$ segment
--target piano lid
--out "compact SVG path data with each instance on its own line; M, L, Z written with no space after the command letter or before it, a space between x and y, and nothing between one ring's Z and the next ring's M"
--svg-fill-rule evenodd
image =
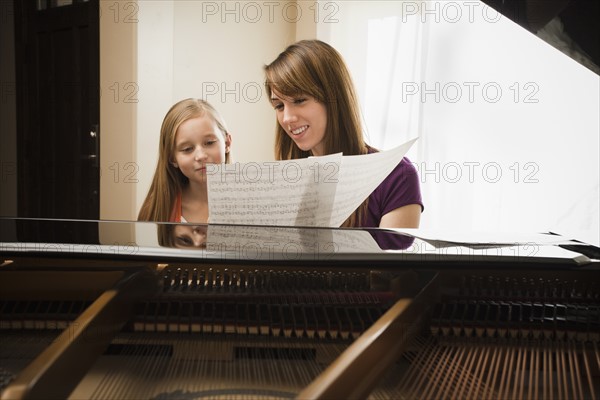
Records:
M591 259L578 252L567 250L563 247L574 243L553 235L524 236L515 234L516 240L495 241L489 238L485 241L469 242L446 241L414 230L358 229L264 226L178 224L169 223L10 218L0 218L0 252L4 257L18 255L40 257L56 255L77 258L103 258L120 259L187 260L260 262L341 262L346 263L372 261L397 265L405 262L415 266L434 264L438 267L454 267L453 262L481 261L506 263L507 268L516 268L523 263L569 266L588 265ZM89 230L98 231L97 239L84 239L80 232Z

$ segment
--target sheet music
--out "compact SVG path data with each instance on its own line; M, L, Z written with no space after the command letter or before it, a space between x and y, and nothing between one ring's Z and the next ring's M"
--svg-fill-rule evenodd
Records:
M291 260L301 255L312 255L316 260L331 254L340 253L376 253L382 251L369 233L365 231L355 230L335 230L314 228L249 226L208 225L206 249L212 252L235 252L243 254L247 258L270 259L280 254Z
M340 176L336 191L333 211L329 223L331 227L339 227L381 183L399 163L417 139L417 137L391 150L364 155L356 156L348 156L342 157Z
M452 247L457 244L466 245L473 247L479 246L483 248L531 244L544 245L574 244L574 242L562 236L549 234L539 233L505 232L469 232L419 229L401 228L389 228L392 230L418 238L429 242L433 244L437 247Z
M209 212L209 223L216 224L306 226L339 227L387 176L400 161L416 140L416 138L392 150L367 155L355 156L343 156L339 154L301 159L281 161L207 165Z

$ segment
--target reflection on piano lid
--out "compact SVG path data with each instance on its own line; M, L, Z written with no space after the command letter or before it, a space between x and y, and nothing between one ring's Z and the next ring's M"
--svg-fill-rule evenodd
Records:
M535 263L584 265L590 263L594 252L585 251L587 245L566 240L548 240L522 239L528 236L514 234L515 241L505 240L511 234L503 234L501 242L461 243L455 241L431 240L411 230L355 229L300 227L180 224L139 222L60 220L13 218L0 218L0 245L4 253L22 254L47 254L90 257L103 256L115 259L141 257L218 260L227 261L276 261L291 262L304 260L334 262L373 260L386 263L396 263L400 261L415 261L439 264L442 268L456 261L477 261L498 262L515 265L521 262ZM93 231L90 239L79 233Z
M363 230L138 223L117 221L69 221L0 218L0 395L1 399L41 398L267 399L396 398L599 398L600 262L553 245L522 243L495 247L448 244L437 247L420 238L378 229ZM93 231L90 241L80 234Z

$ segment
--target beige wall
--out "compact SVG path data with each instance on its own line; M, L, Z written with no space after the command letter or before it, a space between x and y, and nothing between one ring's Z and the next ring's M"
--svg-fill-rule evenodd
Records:
M100 220L128 220L135 219L136 206L135 201L137 170L136 149L137 99L139 95L137 80L137 24L130 19L129 9L120 8L118 14L115 10L115 1L100 0L100 147L100 165L101 169L100 186ZM129 243L134 231L129 227L130 232L115 231L112 226L102 225L99 234L101 243ZM126 4L137 4L137 2L127 2Z
M297 17L294 10L308 8L307 2L281 1L273 6L258 2L164 1L136 1L135 23L115 22L113 10L107 8L115 3L101 0L102 13L100 32L101 42L101 78L103 94L101 100L102 145L101 150L103 172L101 180L101 219L135 219L148 190L156 166L160 125L168 108L177 101L189 97L205 98L221 112L233 137L232 150L233 161L273 160L275 118L264 92L263 66L271 61L289 44L300 38L316 37L316 25L305 11L303 17ZM125 97L115 103L114 90L107 89L117 81L123 96L131 92L134 84L137 90L134 103L125 103Z
M121 9L121 19L116 23L113 0L101 0L100 50L101 106L101 219L135 220L149 188L157 162L160 125L169 107L179 100L190 97L204 98L213 104L223 116L233 137L232 160L240 162L273 159L275 118L263 89L263 66L271 61L287 46L299 38L315 38L316 25L307 13L301 19L294 14L295 9L308 7L307 2L281 1L269 9L261 2L228 2L195 1L140 0L134 3L126 2L121 5L135 4L136 8ZM120 232L102 232L100 236L125 242L134 236L139 244L156 242L155 235L137 229L132 235L124 235ZM115 82L119 88L120 98L115 98ZM134 17L137 21L124 21L124 15Z

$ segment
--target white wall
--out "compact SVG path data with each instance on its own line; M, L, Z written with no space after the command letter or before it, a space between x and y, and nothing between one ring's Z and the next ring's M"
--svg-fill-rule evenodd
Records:
M168 109L179 100L191 97L207 99L222 115L232 135L232 161L274 160L275 115L265 95L263 66L271 61L288 45L295 41L297 28L304 37L310 36L316 25L296 17L297 4L293 1L261 2L163 1L139 1L139 21L137 25L137 81L140 89L137 107L137 129L136 158L139 169L136 190L136 211L140 207L148 191L156 166L161 123Z
M101 116L102 136L101 219L135 219L149 187L157 161L160 126L167 111L175 102L188 97L206 98L221 112L233 136L232 155L234 161L273 160L275 117L263 90L264 75L262 68L298 37L314 37L317 27L309 16L299 18L295 10L309 7L292 1L266 2L230 2L157 0L123 3L119 19L115 21L114 1L102 0L100 5L103 16L101 20ZM113 86L116 82L120 85L121 98L115 102ZM124 95L131 94L134 87L136 91L132 102L124 102Z
M385 150L417 135L421 138L408 156L419 166L425 205L421 227L436 229L478 231L552 231L596 244L600 244L599 189L599 80L598 76L533 35L479 2L411 1L368 2L356 1L341 4L338 14L343 23L329 25L318 34L340 50L350 64L364 107L367 127L373 144ZM457 88L461 90L462 98L457 98Z
M223 116L233 137L232 156L235 161L273 160L275 119L274 114L265 96L263 87L264 77L262 66L269 62L290 43L295 40L295 24L287 21L277 13L271 19L266 8L243 8L243 2L232 2L230 8L223 8L222 3L194 1L173 2L169 1L140 2L140 21L138 25L138 80L140 87L140 101L138 105L138 153L140 168L137 201L139 206L143 200L154 172L158 153L158 142L160 126L169 107L179 100L190 97L204 98L213 104Z
M493 23L479 19L476 23L430 25L428 55L425 82L429 89L435 84L477 82L473 103L467 100L465 87L462 100L455 103L448 101L454 94L442 95L438 103L429 95L423 102L423 121L421 133L425 141L420 159L432 168L434 163L444 166L452 163L479 162L481 166L475 170L471 183L465 175L466 169L462 167L463 178L455 184L451 170L437 182L429 175L423 185L432 205L427 221L430 227L463 227L475 230L489 230L552 231L600 244L599 191L599 127L600 102L598 88L598 76L506 18ZM496 172L503 174L496 179ZM436 201L441 197L448 201Z

